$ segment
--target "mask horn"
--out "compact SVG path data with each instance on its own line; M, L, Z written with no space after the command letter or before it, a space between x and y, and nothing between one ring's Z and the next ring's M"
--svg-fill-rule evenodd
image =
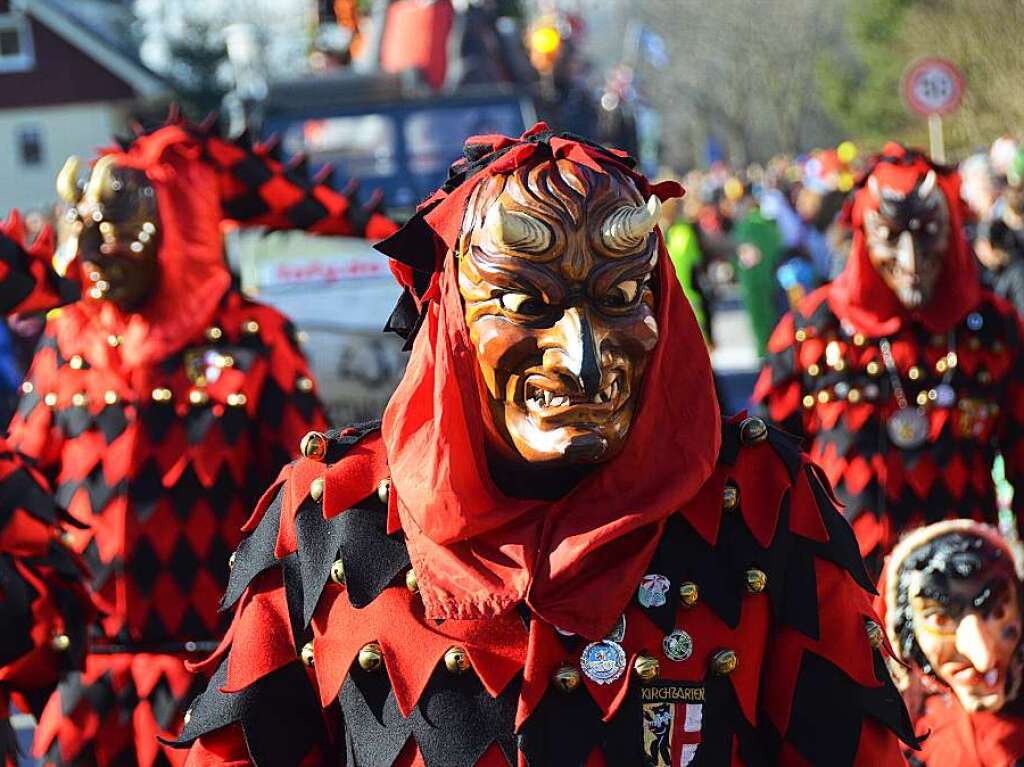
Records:
M56 190L58 195L62 200L70 205L77 205L82 195L82 190L79 184L80 159L73 155L68 157L57 177L56 184Z
M635 249L644 243L657 224L661 213L661 202L657 197L652 195L645 205L622 207L611 213L602 227L602 240L611 251L626 251Z
M550 248L552 238L547 226L532 216L515 211L508 211L500 201L492 205L485 218L484 227L494 243L511 249L533 253L539 253Z
M94 205L101 204L104 196L110 192L111 172L115 165L115 157L109 154L99 158L94 165L83 195L85 201Z
M937 178L934 169L933 169L928 171L928 172L918 188L918 194L921 199L927 199L935 189Z

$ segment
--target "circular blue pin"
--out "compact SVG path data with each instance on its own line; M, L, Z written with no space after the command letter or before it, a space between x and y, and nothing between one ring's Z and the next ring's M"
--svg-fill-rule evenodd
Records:
M597 684L609 684L620 678L626 670L626 654L624 650L616 641L602 640L587 645L581 653L580 664L581 669L586 676Z

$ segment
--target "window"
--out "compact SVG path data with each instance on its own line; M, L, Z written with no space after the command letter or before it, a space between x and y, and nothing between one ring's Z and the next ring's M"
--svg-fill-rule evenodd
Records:
M287 153L305 152L313 164L332 163L344 177L357 177L391 176L397 172L396 129L390 117L378 114L331 117L307 121L293 125L284 135L284 147Z
M36 127L24 127L18 129L16 134L17 158L21 165L27 167L41 166L45 158L43 138L41 130Z
M30 26L26 17L12 8L10 0L0 0L0 72L20 72L32 69L35 63Z

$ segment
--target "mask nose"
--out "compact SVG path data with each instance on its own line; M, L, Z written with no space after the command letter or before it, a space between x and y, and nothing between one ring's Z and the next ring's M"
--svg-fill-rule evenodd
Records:
M597 345L592 325L585 311L578 307L570 307L553 326L552 341L550 347L545 353L545 366L553 368L558 374L571 378L579 390L587 397L593 397L600 390L601 374Z
M983 619L975 613L969 613L961 621L957 628L956 639L956 647L959 652L968 659L977 671L981 673L985 673L996 667L997 659L994 640L987 628Z
M918 259L917 246L912 235L909 231L904 231L899 238L897 248L897 254L898 262L902 270L909 274L916 274L918 270Z

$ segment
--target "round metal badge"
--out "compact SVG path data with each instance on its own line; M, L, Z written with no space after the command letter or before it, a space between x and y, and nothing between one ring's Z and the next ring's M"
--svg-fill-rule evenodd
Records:
M685 661L692 655L693 649L693 641L690 635L684 630L677 629L664 637L662 645L665 656L671 660L676 661Z
M900 408L887 419L887 432L892 443L902 449L916 449L925 443L929 435L930 429L930 422L924 410L920 408Z
M615 626L605 638L605 640L618 643L622 642L625 636L626 630L626 619L625 614L621 614Z
M945 408L952 407L956 399L956 395L952 386L943 382L935 388L936 396L936 405Z
M667 594L671 587L670 580L664 575L653 573L649 573L642 578L638 591L638 601L644 608L662 607L667 603Z
M609 684L620 678L625 673L627 657L625 651L617 642L602 640L587 645L581 653L580 662L581 669L586 676L597 684Z

